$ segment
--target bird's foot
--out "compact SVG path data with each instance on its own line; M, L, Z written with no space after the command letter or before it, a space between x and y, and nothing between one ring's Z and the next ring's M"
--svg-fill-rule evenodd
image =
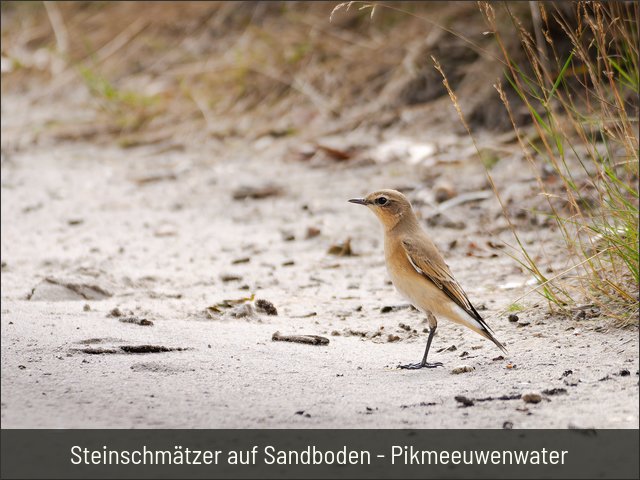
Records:
M399 370L400 369L404 369L415 370L425 368L437 368L435 367L443 366L443 363L439 362L435 362L431 363L426 362L424 363L415 363L403 365L398 365Z

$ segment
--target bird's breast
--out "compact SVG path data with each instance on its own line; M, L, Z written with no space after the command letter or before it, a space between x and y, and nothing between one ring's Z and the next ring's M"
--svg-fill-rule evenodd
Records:
M429 312L446 316L450 316L446 306L449 302L445 294L432 282L416 270L409 260L405 250L400 242L385 242L385 255L388 272L397 291L416 308L424 312Z
M385 242L385 256L387 269L392 282L399 293L417 308L422 309L421 300L424 297L426 285L425 279L415 269L411 264L408 259L405 251L401 244L395 245L390 242Z

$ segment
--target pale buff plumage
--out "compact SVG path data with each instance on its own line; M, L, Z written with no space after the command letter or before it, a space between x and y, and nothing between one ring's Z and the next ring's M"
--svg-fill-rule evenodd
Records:
M425 354L421 363L402 366L404 368L417 368L437 366L442 364L428 364L426 360L433 335L437 326L436 317L442 317L465 326L490 340L502 350L506 351L504 346L494 337L489 327L478 313L459 284L453 277L448 266L435 245L420 226L409 201L402 193L394 190L379 190L362 199L353 199L349 202L365 205L374 212L383 225L385 234L385 256L388 272L396 289L414 306L428 316L430 329L430 333Z

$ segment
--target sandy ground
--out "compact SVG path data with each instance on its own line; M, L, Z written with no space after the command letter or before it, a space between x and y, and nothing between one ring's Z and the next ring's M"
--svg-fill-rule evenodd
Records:
M384 267L380 228L371 213L345 200L382 187L405 188L423 217L429 215L431 192L421 187L423 179L444 176L465 192L486 188L482 169L464 164L436 170L401 162L300 162L290 140L261 139L254 142L234 141L178 148L156 145L125 150L83 142L39 142L2 149L2 427L242 428L246 427L463 428L638 428L638 331L614 329L606 318L565 319L549 315L547 306L536 294L521 302L528 306L513 322L500 312L529 288L528 278L504 252L487 245L508 237L495 199L466 203L450 209L451 222L436 222L428 227L461 284L511 352L505 359L491 343L464 329L441 320L430 359L446 364L442 369L399 371L396 364L420 360L427 336L421 315L403 307L403 301L392 288ZM242 305L209 316L207 306L251 295L274 303L279 315L267 315ZM521 165L496 166L495 175L528 192L534 179ZM21 129L20 105L3 100L3 145ZM264 185L268 181L282 188L282 194L260 199L233 199L239 187ZM274 333L324 335L330 344L318 346L271 341ZM350 238L354 256L331 256L329 247ZM153 353L126 353L127 347L146 346L180 349ZM120 321L130 317L153 321L147 326ZM539 403L524 402L523 394L540 393ZM472 370L454 375L454 368L465 365ZM110 314L117 307L121 316Z

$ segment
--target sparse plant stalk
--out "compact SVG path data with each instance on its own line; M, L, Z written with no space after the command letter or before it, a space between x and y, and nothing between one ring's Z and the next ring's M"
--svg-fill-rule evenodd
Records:
M638 304L638 93L638 4L611 2L576 2L573 21L553 5L539 4L547 50L554 52L554 59L544 58L522 20L507 9L515 33L519 36L526 59L517 63L503 41L502 25L497 22L494 6L484 2L479 6L506 61L505 78L529 111L536 136L530 137L516 124L507 95L499 83L496 88L507 110L525 157L537 173L545 163L561 179L562 191L552 191L537 174L539 190L548 200L549 214L556 222L564 239L567 252L579 269L570 276L555 278L550 284L553 288L543 290L544 296L562 308L585 298L625 324L637 322ZM549 32L551 22L566 36L571 48L565 57L559 56L560 49ZM542 284L545 278L537 273L542 270L519 241L522 257L521 262Z

